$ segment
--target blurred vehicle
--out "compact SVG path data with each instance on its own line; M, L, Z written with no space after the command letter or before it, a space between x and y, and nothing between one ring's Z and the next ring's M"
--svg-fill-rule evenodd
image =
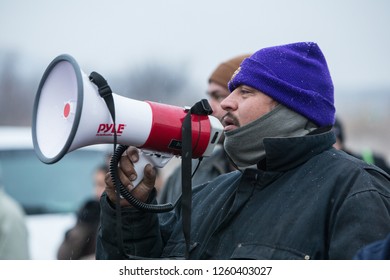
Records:
M93 181L92 176L95 168L100 164L104 163L107 158L109 145L96 145L80 149L67 154L59 162L49 165L42 163L35 154L32 143L31 128L27 127L0 127L0 168L3 185L6 191L21 204L27 215L27 225L29 232L30 255L32 259L41 259L45 260L56 259L58 249L67 230L74 225L76 218L76 212L86 199L93 197Z

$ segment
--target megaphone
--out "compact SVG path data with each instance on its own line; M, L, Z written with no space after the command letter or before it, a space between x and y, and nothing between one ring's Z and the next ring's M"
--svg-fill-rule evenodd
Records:
M148 101L142 101L129 98L113 93L116 119L114 123L105 102L99 93L97 87L81 69L75 59L71 55L64 54L55 58L46 69L40 82L34 103L32 126L32 133L34 149L39 159L46 164L51 164L58 161L70 152L89 145L114 143L114 134L116 134L117 143L122 145L135 146L142 150L155 152L161 155L181 155L182 133L183 121L187 113L187 109L181 107ZM210 155L222 134L223 127L217 118L209 115L191 115L192 133L192 157L197 158Z

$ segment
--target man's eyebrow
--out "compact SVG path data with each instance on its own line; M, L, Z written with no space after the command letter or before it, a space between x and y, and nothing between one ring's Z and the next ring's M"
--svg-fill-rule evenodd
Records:
M243 89L250 91L256 91L256 89L252 87L244 85L241 85L240 88Z

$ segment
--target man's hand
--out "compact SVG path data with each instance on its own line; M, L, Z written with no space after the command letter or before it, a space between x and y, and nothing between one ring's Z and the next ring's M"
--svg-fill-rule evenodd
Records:
M151 164L147 164L144 169L144 177L137 186L133 186L132 180L133 182L137 177L136 171L134 169L134 165L139 159L138 149L134 147L129 147L121 157L118 167L118 174L119 178L122 183L134 197L143 202L146 202L147 199L154 186L156 178L156 172ZM105 178L106 186L105 190L111 202L115 203L116 199L116 190L114 185L111 179L110 173L107 173ZM126 201L128 200L122 198L120 201L120 206L127 206L131 205Z

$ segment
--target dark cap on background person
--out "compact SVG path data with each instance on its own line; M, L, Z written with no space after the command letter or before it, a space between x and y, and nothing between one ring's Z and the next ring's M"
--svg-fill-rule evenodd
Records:
M214 82L228 89L228 83L231 78L233 74L238 68L243 60L246 58L250 57L250 54L243 54L245 55L240 55L233 58L224 62L217 66L217 67L212 73L209 78L209 83Z
M266 48L261 49L248 58L244 59L239 68L234 74L228 85L230 92L242 85L246 85L254 88L273 98L273 99L294 111L304 116L320 127L329 126L333 125L335 120L334 93L334 87L324 55L316 43L310 42L299 42L290 44Z
M342 143L344 143L345 137L344 139L343 124L341 122L337 117L334 124L332 131L333 130L336 136L340 141Z

